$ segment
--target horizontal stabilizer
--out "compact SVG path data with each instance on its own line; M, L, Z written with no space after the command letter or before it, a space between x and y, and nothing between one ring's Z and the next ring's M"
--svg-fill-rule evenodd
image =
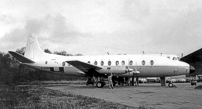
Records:
M31 60L16 52L10 51L8 51L11 55L19 61L23 63L33 63L35 62Z
M99 69L103 69L101 67L87 63L81 61L75 60L71 61L66 61L66 62L75 67L83 71L83 70L94 69L98 70Z

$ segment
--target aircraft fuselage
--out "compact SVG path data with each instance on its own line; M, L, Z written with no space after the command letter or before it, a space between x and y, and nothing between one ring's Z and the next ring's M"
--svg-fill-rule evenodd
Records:
M171 60L167 58L164 57L144 54L134 55L119 55L89 56L62 56L50 54L47 54L46 58L42 58L32 64L26 64L32 67L36 68L40 70L47 71L55 73L59 73L72 76L79 76L77 75L84 76L88 76L85 72L69 64L65 61L72 60L78 60L87 63L95 65L100 67L103 69L95 69L98 73L103 74L108 74L112 73L118 76L133 76L132 72L127 72L127 68L129 68L141 72L137 75L140 77L161 77L170 76L181 75L185 75L189 73L189 65L186 63L179 61L175 60Z

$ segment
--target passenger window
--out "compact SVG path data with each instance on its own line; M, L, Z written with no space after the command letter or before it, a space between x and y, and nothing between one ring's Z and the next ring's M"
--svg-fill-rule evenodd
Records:
M46 60L45 64L49 63L47 62Z
M124 66L125 65L125 61L122 61L122 66Z
M145 60L143 60L142 63L143 67L145 64Z
M104 61L101 61L101 66L103 66L104 65Z
M151 59L150 64L153 65L154 63L153 59L152 61Z
M62 66L65 66L65 62L64 63L63 61Z
M128 63L131 65L133 65L133 61L132 60Z
M116 66L118 66L119 65L119 61L116 61Z
M87 62L90 64L90 61Z
M111 61L108 61L108 65L110 66L111 65Z
M96 62L95 60L94 65L97 65L97 61Z

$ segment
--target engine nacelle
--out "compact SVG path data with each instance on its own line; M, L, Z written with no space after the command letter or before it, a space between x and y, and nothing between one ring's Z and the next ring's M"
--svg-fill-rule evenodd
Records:
M140 71L132 70L128 70L127 73L122 75L123 76L133 76L140 73Z

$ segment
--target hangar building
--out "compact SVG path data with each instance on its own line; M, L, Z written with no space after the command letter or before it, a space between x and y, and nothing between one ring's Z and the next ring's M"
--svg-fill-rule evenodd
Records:
M194 73L191 75L189 76L193 76L200 75L202 76L202 48L194 52L189 54L190 55L185 56L182 58L180 60L188 63L194 67L195 69L195 73Z

